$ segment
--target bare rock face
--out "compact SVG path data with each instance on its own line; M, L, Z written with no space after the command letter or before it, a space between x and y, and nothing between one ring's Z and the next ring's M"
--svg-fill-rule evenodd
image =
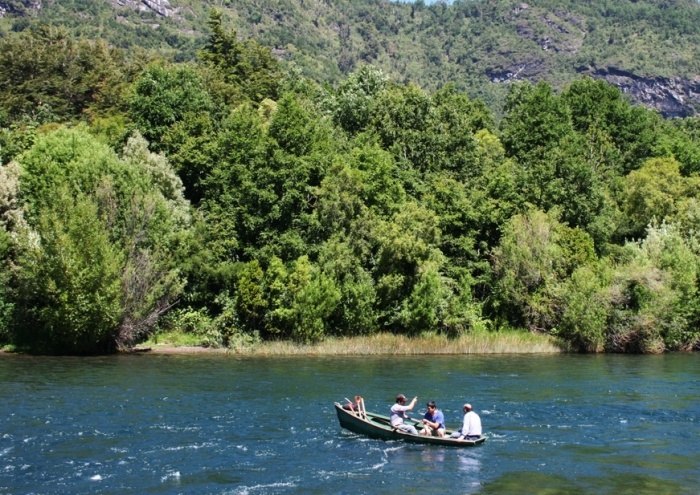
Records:
M41 0L16 0L12 1L0 1L0 19L6 15L23 15L30 10L39 10L41 7Z
M121 7L129 7L141 11L149 10L153 11L162 17L173 17L176 13L176 9L172 8L168 0L109 0L113 5Z
M692 79L655 77L645 77L612 67L597 69L591 74L596 78L600 78L617 87L624 93L630 96L632 101L657 110L666 117L686 117L698 115L700 111L700 76Z

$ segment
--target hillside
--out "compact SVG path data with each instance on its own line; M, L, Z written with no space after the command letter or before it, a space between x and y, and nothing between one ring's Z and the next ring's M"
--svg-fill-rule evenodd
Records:
M449 82L496 107L503 99L506 83L519 80L546 81L558 89L582 73L607 80L642 104L659 109L666 116L694 116L700 107L700 3L690 0L607 0L592 2L565 0L493 1L483 0L430 4L396 3L384 0L225 0L198 2L187 0L111 0L107 2L83 2L76 0L0 0L2 32L23 30L37 23L63 24L87 38L102 37L126 51L138 46L176 60L194 59L207 33L206 22L210 8L222 8L229 24L243 38L253 38L270 47L281 61L298 65L304 73L321 82L335 83L362 64L376 64L398 82L412 82L427 90L434 90Z

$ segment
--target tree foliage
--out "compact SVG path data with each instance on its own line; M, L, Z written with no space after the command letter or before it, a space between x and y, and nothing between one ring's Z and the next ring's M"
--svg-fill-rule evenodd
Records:
M63 129L39 138L35 146L18 158L22 170L19 200L26 212L26 222L19 222L10 230L17 242L14 277L16 316L13 332L16 342L33 350L84 354L104 352L132 345L151 331L158 317L180 293L182 285L178 275L177 246L186 239L190 221L187 203L182 196L182 184L163 160L150 154L144 141L138 135L126 146L123 159L91 136L83 129Z
M129 66L112 57L95 69L96 92L83 99L52 89L79 79L60 73L44 89L29 85L0 101L6 116L0 135L0 157L15 160L0 167L0 341L40 352L90 354L128 347L146 338L175 303L181 305L166 321L196 335L205 345L237 347L275 339L314 343L330 336L440 333L448 336L509 326L552 335L583 352L656 352L694 349L699 345L698 272L700 213L697 170L698 124L693 118L672 123L629 103L618 90L593 79L581 78L562 91L547 83L511 85L502 116L451 83L431 93L414 84L392 80L374 65L363 64L336 87L320 85L293 70L284 75L268 49L223 29L223 16L211 16L212 36L194 63L157 62ZM507 14L499 3L462 2L444 15L462 12L464 19ZM32 105L47 94L52 100L50 112L32 114ZM416 17L435 15L431 7L416 5ZM98 95L114 81L120 89L104 99ZM364 57L378 56L380 48L370 46ZM47 47L34 47L38 56L49 56ZM76 126L78 112L90 118Z

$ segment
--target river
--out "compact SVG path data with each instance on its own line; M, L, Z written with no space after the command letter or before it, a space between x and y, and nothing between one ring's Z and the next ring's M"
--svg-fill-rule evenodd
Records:
M360 357L243 358L225 355L142 355L87 358L0 356L0 495L39 494L448 494L699 494L700 488L700 354L669 354L657 356L599 355ZM368 410L386 413L397 393L420 397L416 415L425 412L425 402L435 399L451 427L461 423L461 405L468 400L481 417L488 440L483 446L463 449L425 446L366 439L339 428L332 403L363 394Z

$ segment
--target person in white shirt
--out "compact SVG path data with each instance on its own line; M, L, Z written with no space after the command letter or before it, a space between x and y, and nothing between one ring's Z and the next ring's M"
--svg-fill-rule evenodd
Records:
M405 405L407 399L403 394L399 394L396 398L396 403L391 408L391 414L390 419L392 427L414 434L418 434L418 432L413 425L405 424L403 421L411 419L404 413L407 411L411 411L417 402L417 397L414 397L408 406Z
M471 404L468 403L463 405L464 416L462 428L452 433L451 438L475 440L481 437L482 433L482 429L481 420L477 413L474 412Z

